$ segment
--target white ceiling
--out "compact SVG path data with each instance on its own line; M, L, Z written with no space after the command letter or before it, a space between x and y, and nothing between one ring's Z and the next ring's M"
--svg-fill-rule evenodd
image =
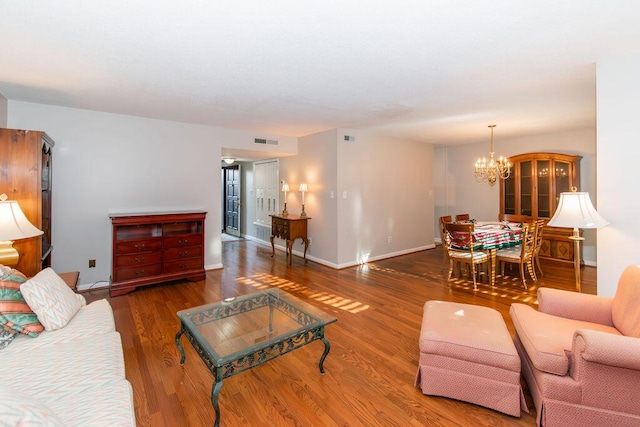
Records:
M451 144L487 141L489 124L496 123L496 139L595 126L595 63L608 58L640 53L640 3L636 0L420 0L389 1L319 0L302 1L274 0L138 0L126 1L86 0L0 1L0 93L8 99L185 122L252 130L258 135L275 134L299 136L338 127L375 130L388 135L437 144Z

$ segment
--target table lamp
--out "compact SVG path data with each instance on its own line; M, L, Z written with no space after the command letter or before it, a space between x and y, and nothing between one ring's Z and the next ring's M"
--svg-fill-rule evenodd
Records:
M561 193L557 209L547 225L554 227L562 227L573 228L573 235L569 237L574 243L574 262L576 286L576 291L581 292L580 275L580 241L585 239L579 235L579 228L585 228L590 229L603 227L609 224L605 219L600 216L592 204L587 192L577 192L576 187L572 187L571 192L565 192Z
M291 191L290 190L289 184L285 182L283 182L281 190L282 191L284 192L284 208L282 212L282 216L288 216L287 205L287 192Z
M8 201L6 194L0 195L0 263L7 266L14 267L19 263L19 253L13 246L13 240L23 239L38 236L43 234L43 232L31 224L24 214L16 201Z
M307 215L305 211L305 192L307 192L308 191L307 184L303 183L301 183L299 187L299 190L302 194L302 210L300 216L301 217L306 217Z

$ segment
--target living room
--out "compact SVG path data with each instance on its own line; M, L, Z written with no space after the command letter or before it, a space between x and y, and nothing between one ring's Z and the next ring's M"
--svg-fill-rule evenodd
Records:
M226 150L249 154L243 164L249 172L252 160L279 158L281 178L293 184L307 182L306 209L310 217L311 259L336 268L359 264L364 258L379 259L434 247L438 236L438 216L466 212L481 220L497 220L500 189L476 182L471 171L475 160L489 154L488 124L496 122L495 153L507 156L531 152L559 152L582 155L580 191L588 191L596 208L611 225L597 231L585 231L584 260L588 266L597 266L597 295L614 296L618 279L625 266L639 262L635 253L640 236L640 198L630 182L639 152L635 124L640 105L640 56L636 50L602 35L602 40L612 44L581 58L579 76L590 89L575 96L589 113L579 119L567 115L563 127L554 128L528 110L509 122L510 104L496 105L491 92L481 93L478 114L465 110L434 114L433 122L446 122L450 137L438 127L420 141L382 126L413 127L405 123L394 123L394 108L413 97L406 87L396 100L372 104L381 126L362 126L359 116L330 121L319 119L313 126L302 127L308 119L297 117L297 129L284 119L281 128L251 114L260 109L250 102L237 108L230 88L222 103L203 106L200 97L162 99L149 95L144 84L132 85L116 78L124 69L114 71L98 62L83 77L98 87L79 91L96 94L94 102L73 102L78 93L65 91L76 64L79 68L82 58L69 44L69 54L61 46L42 56L54 64L58 58L70 59L70 64L49 73L40 61L20 66L16 52L32 58L47 50L47 43L31 46L25 33L17 29L26 18L23 10L7 10L14 19L1 31L5 54L0 60L0 127L46 131L55 141L53 214L54 270L80 272L80 290L107 285L111 274L111 213L200 209L207 212L205 254L206 270L225 269L219 232L221 220L220 158ZM428 43L429 37L418 37L409 44L381 52L378 67L380 85L386 87L406 76L395 55L399 51ZM630 2L609 17L606 34L618 32L621 26L637 17L638 7ZM505 55L501 64L488 73L478 64L478 75L465 89L483 86L483 78L501 79L500 68L522 69ZM111 100L117 91L133 94L136 101L118 109L100 101ZM198 117L179 114L168 118L172 105L202 106ZM515 92L513 98L527 98L544 86L526 74L530 87L526 92ZM563 107L560 97L550 96L546 108L560 115ZM290 195L289 210L296 213L300 210L299 194ZM226 116L226 110L247 111L244 122ZM627 28L622 35L636 47L639 33ZM45 11L35 13L42 28L52 29ZM151 80L162 68L155 62L144 70ZM582 42L573 39L563 50L584 49ZM278 146L255 144L255 138L278 140ZM245 229L248 236L258 238L258 230L249 222ZM292 77L292 86L306 95L305 84ZM596 24L600 7L595 2L589 6L599 11L584 21ZM203 97L217 98L218 93L207 93L202 79ZM327 75L324 81L340 80L341 73ZM586 39L591 34L581 26L576 32ZM83 26L75 29L78 40L88 28ZM350 98L341 98L333 106L343 114L339 107ZM396 67L400 76L384 79ZM320 48L313 52L321 59L326 52ZM424 91L418 94L426 99L434 92ZM218 123L210 124L207 119L220 116ZM560 60L563 51L548 54ZM175 82L188 81L179 72ZM284 63L291 57L274 54ZM447 104L439 104L430 111L444 109ZM158 41L158 51L164 54L164 45ZM354 136L354 141L345 142L344 135ZM234 89L239 93L245 88L239 83ZM378 39L382 36L374 32L368 38ZM488 42L480 51L488 54ZM522 34L512 29L514 39ZM87 260L97 260L90 269ZM448 85L462 84L459 78ZM428 121L426 116L415 121Z

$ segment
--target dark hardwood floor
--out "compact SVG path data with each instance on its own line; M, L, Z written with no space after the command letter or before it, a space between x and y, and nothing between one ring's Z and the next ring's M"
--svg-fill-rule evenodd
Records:
M414 384L419 355L418 342L424 302L435 299L482 305L496 309L502 314L513 335L513 326L508 314L510 303L517 302L535 305L537 286L574 289L573 267L543 263L544 275L537 284L524 291L516 269L497 279L495 289L483 282L476 292L467 280L446 281L447 266L440 248L424 251L341 270L335 270L294 256L292 267L285 263L285 255L280 250L272 259L271 248L248 240L223 243L223 269L207 272L207 280L198 282L177 282L141 288L131 294L111 298L117 329L122 337L127 377L133 387L138 426L208 426L213 424L214 414L210 399L213 377L187 341L183 338L187 361L181 366L174 338L179 326L176 311L269 287L278 287L336 316L339 321L327 327L326 334L331 343L331 350L324 364L326 374L319 375L317 363L324 347L319 341L224 381L219 400L222 426L480 426L535 426L535 415L530 396L525 388L530 413L516 418L478 406L445 398L426 396ZM585 267L582 272L582 292L595 293L596 268ZM83 293L90 300L108 297L105 289Z

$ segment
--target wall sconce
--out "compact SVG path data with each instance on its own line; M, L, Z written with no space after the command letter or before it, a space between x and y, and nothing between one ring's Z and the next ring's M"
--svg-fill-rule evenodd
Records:
M299 187L299 190L302 194L302 211L300 215L302 217L306 217L307 215L305 211L305 192L307 192L308 191L307 184L303 183L301 183Z
M223 159L222 159L225 164L230 165L234 163L235 162L235 158L231 157L223 157Z
M287 205L287 192L290 191L289 184L288 184L285 182L283 182L281 190L282 191L284 192L284 208L282 212L282 216L288 216Z
M579 235L579 228L598 228L603 227L609 224L605 219L600 216L592 204L587 192L577 192L577 187L572 187L571 192L561 192L560 198L556 212L547 224L548 226L573 228L573 235L569 237L574 243L574 262L576 286L576 291L581 292L580 275L580 241L585 239Z
M26 217L16 201L7 201L7 195L3 193L0 197L0 263L12 267L18 264L19 260L19 253L13 246L13 240L24 239L42 235L43 231L35 227Z

